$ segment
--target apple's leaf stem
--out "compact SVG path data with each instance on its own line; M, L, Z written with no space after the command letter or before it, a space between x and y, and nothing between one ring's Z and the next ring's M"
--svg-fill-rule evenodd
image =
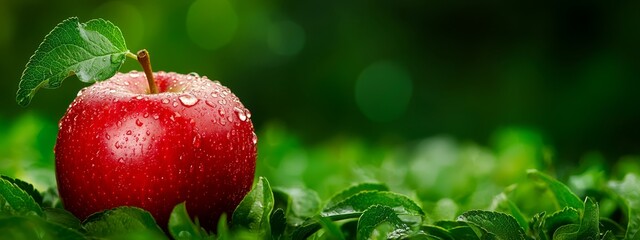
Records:
M149 88L149 93L154 94L158 93L157 87L154 79L153 72L151 67L149 54L147 50L143 49L137 52L137 59L143 68L148 82Z

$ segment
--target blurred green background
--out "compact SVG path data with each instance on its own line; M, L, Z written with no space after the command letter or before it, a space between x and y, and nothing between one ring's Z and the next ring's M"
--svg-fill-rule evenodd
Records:
M381 179L406 188L423 189L448 181L450 185L468 186L477 177L494 173L498 183L524 175L523 169L532 167L561 169L563 165L577 167L597 163L604 169L612 170L605 162L638 160L634 154L640 153L640 93L640 1L531 1L523 2L493 1L315 1L238 1L216 0L179 1L161 0L114 1L72 1L0 0L0 70L5 74L0 84L0 173L16 175L43 187L51 185L56 125L77 91L86 85L71 77L58 90L40 90L28 108L21 108L15 102L18 81L26 63L46 34L58 23L71 16L78 16L82 22L94 18L106 18L121 28L132 52L146 47L151 52L154 71L196 72L219 80L234 91L251 111L260 141L258 174L270 176L275 185L292 185L287 179L298 179L324 196L355 180ZM462 180L437 177L444 168L452 174L472 175ZM141 70L136 62L128 60L120 71ZM446 188L439 196L457 196L454 188ZM400 168L401 177L378 170ZM430 171L432 175L411 174L410 168ZM455 166L465 163L468 169L460 171Z

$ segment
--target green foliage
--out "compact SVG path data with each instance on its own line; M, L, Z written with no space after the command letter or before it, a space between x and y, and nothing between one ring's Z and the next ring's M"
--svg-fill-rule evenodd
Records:
M29 61L22 75L16 99L19 105L27 106L39 88L58 88L64 79L71 75L76 75L80 81L89 82L104 80L113 76L123 63L129 51L126 47L124 38L119 28L108 21L101 19L95 19L81 24L75 16L65 20L56 26L45 38Z
M286 157L288 148L300 148L294 137L277 131L270 134L280 139L273 145L265 144L261 151L282 157L278 162L266 155L258 163L258 173L268 176L258 177L255 185L232 214L221 217L216 229L203 229L196 220L189 216L185 203L178 204L173 210L167 226L158 226L149 213L141 209L129 207L121 207L94 214L87 219L78 219L61 207L54 187L41 192L28 182L5 176L0 177L0 200L3 207L0 213L0 238L19 239L234 239L384 239L388 238L409 239L537 239L542 240L567 239L639 239L640 181L636 174L630 172L621 180L610 180L604 172L593 167L567 177L569 185L557 179L552 171L517 169L521 173L509 182L502 176L494 179L492 172L502 168L497 165L498 158L506 158L493 156L492 150L473 145L466 145L438 138L419 143L416 148L397 150L383 147L371 152L354 140L342 140ZM321 152L334 151L336 156L344 156L354 160L338 159L342 164L335 164L334 175L318 178L308 178L303 175L295 176L292 168L302 172L323 171L330 158ZM511 151L507 141L499 141L499 151ZM459 175L446 163L440 163L438 159L455 162ZM434 178L417 174L421 171L438 175ZM419 178L434 184L421 184L412 182ZM286 169L293 172L285 172L286 178L277 175ZM446 191L443 186L459 189L455 191ZM445 178L458 178L454 182Z

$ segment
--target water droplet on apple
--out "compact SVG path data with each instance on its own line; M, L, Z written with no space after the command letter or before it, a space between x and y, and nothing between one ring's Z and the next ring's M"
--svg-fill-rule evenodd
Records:
M136 119L136 125L138 126L142 126L143 124L143 123L140 119Z
M246 121L247 117L247 116L243 110L237 107L234 107L234 111L238 117L241 121Z
M192 72L187 75L192 76L197 78L200 78L200 75L199 74L195 72Z
M207 100L205 100L205 103L209 106L215 108L216 108L216 105L213 103Z
M131 135L132 133L131 129L130 131L129 129L126 133L126 135Z
M196 148L198 148L200 145L200 137L198 134L194 136L193 142L193 146Z
M189 107L194 106L200 100L194 96L190 94L184 94L179 97L179 100L184 106Z
M134 70L135 71L131 71L129 74L129 77L134 78L136 78L140 76L140 73L139 72ZM128 85L128 81L127 83L124 84Z
M163 99L160 101L164 104L168 104L170 101L171 100L164 98L166 99Z
M257 139L258 141L257 136L256 134L252 132L252 141L254 145L257 144Z

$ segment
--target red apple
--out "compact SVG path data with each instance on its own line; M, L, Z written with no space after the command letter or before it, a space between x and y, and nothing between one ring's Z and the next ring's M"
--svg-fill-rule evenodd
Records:
M187 210L194 217L198 217L205 228L212 229L222 213L231 214L235 208L250 189L254 178L257 140L251 120L251 114L231 91L216 81L194 75L158 72L154 74L158 94L149 94L147 80L144 73L134 71L127 74L118 73L110 79L92 85L81 90L59 123L59 132L55 149L57 184L64 207L79 218L84 219L93 213L120 206L137 206L150 212L156 219L159 225L166 228L171 211L176 204L186 201Z

